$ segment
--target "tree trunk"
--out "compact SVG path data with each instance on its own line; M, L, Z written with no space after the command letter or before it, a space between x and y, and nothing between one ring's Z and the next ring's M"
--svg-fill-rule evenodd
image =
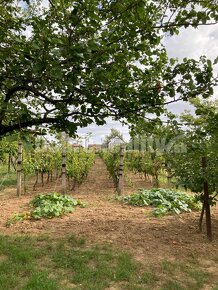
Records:
M120 157L119 172L118 188L117 191L118 191L118 195L122 195L124 191L124 178L123 174L124 158L124 145L121 145L120 153Z
M205 209L205 205L203 201L202 206L202 208L200 217L199 222L199 231L201 234L202 230L202 226Z
M209 196L208 183L206 182L204 182L204 192L205 208L206 220L207 236L210 241L212 241L212 233L211 218L210 207L209 200Z
M207 180L205 178L204 185L204 202L205 208L206 222L207 236L209 241L212 241L212 231L211 220L210 205L209 188ZM207 161L206 157L203 157L202 160L202 165L203 171L205 174L207 166Z
M22 143L20 140L18 143L18 151L17 168L17 196L19 197L21 196L22 188Z
M62 150L62 168L61 172L62 186L62 194L66 194L67 190L66 174L66 149L65 142L64 142Z

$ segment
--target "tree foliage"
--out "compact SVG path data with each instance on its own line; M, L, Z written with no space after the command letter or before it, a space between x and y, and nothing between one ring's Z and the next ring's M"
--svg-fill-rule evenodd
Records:
M216 0L207 1L153 0L102 1L92 0L77 1L67 0L49 0L46 6L42 6L41 1L24 1L2 0L0 4L0 136L8 133L35 125L47 124L50 128L58 130L66 130L73 134L79 127L86 126L95 121L98 125L103 124L108 116L128 122L134 122L146 112L160 114L165 103L182 99L186 100L200 94L205 97L212 94L214 82L211 62L203 57L199 61L186 59L180 63L173 60L168 60L166 50L161 41L164 34L178 34L181 27L204 25L210 25L218 21Z
M184 133L184 137L182 141L186 144L186 152L175 155L172 159L172 163L175 169L175 173L180 183L184 184L194 192L203 192L204 184L205 180L208 184L209 188L209 192L211 195L218 192L218 183L217 179L218 169L218 134L217 130L218 120L218 105L217 101L201 101L198 99L191 101L195 107L196 117L188 113L182 115L181 120L186 126L186 130ZM202 168L202 158L206 158L206 168Z

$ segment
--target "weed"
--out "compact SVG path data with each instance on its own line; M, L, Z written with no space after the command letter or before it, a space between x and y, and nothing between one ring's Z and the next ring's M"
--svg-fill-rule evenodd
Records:
M148 285L153 285L157 280L158 282L158 278L154 273L150 272L144 272L140 280L141 280L141 283Z
M85 245L85 239L83 237L78 239L76 237L73 233L68 239L68 242L73 246L81 246Z
M185 288L178 283L174 281L173 281L170 280L166 282L161 289L162 290L185 290Z

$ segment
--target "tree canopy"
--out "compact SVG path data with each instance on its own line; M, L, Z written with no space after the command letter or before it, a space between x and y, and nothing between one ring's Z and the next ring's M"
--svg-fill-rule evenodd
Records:
M185 59L180 63L172 59L168 59L166 50L162 43L163 36L167 34L178 34L181 28L194 27L201 25L211 25L218 22L217 0L192 1L176 0L128 0L124 1L108 0L85 0L81 1L63 0L49 0L46 6L41 6L41 1L33 0L25 1L1 0L0 5L0 136L35 125L47 124L50 128L75 133L78 127L83 127L95 121L98 125L104 124L107 117L111 116L115 119L131 122L135 122L147 113L161 114L164 104L201 95L205 98L213 94L213 87L216 81L213 75L213 63L204 56L197 60Z
M188 188L195 192L203 192L204 179L208 182L209 194L217 193L218 189L218 182L217 178L218 170L218 134L217 130L218 120L218 101L200 101L199 98L191 101L195 107L196 116L186 113L181 116L181 121L186 127L182 141L186 144L186 151L182 154L177 154L177 156L173 156L173 162L175 169L175 173L178 178L178 181L182 184L186 184ZM202 171L202 158L205 158L207 163L206 168Z

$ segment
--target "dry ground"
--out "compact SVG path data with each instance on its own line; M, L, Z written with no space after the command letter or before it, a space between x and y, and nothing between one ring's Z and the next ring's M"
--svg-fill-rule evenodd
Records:
M168 216L161 218L153 218L146 209L126 206L120 204L114 200L114 188L112 182L109 178L106 168L101 159L96 159L95 163L83 185L78 188L75 192L68 193L88 204L87 208L78 208L71 214L64 217L50 220L32 221L26 221L20 222L8 228L5 224L8 218L15 212L22 212L28 210L28 202L36 193L43 192L51 192L60 190L59 185L56 181L43 187L39 187L36 192L31 191L32 185L30 185L26 195L18 199L16 196L16 190L12 188L2 191L0 197L0 232L3 234L48 234L56 237L73 234L79 237L84 237L88 243L109 243L116 247L128 250L132 253L137 260L146 263L152 263L166 258L173 261L181 259L197 259L207 271L212 272L216 275L218 266L218 210L214 207L212 215L214 239L212 243L208 243L205 233L198 234L198 223L199 213L186 213L179 216ZM124 192L128 193L132 192L139 187L149 187L150 185L135 175L132 184L128 181Z

